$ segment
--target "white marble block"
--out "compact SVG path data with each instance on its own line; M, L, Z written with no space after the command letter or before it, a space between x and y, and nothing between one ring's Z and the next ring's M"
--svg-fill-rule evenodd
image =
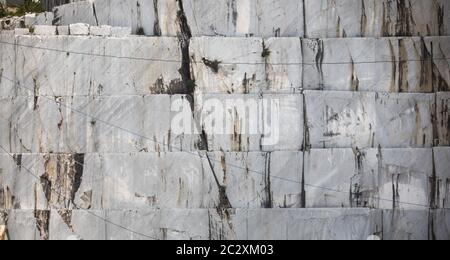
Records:
M433 130L432 119L435 102L433 94L396 94L360 92L306 91L306 115L309 144L314 148L366 148L379 146L386 148L431 147L433 143Z
M102 37L110 36L111 34L111 26L91 26L90 29L90 35L95 36L104 36Z
M69 25L70 35L81 36L85 36L89 35L89 26L90 25L81 23L77 23L75 24L71 24Z
M56 26L41 25L37 25L35 26L34 27L34 34L37 35L41 35L45 36L56 35Z
M111 35L114 37L123 37L131 35L132 31L131 27L112 27L111 30Z

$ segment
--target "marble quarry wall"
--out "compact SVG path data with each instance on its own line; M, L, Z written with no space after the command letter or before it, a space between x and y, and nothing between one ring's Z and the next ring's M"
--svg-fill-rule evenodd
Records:
M192 36L246 36L279 37L329 38L352 37L426 36L443 36L449 34L450 5L447 0L341 0L225 0L218 1L198 0L91 0L75 2L67 5L55 7L55 24L67 24L75 22L84 22L93 25L105 24L112 25L124 25L132 27L134 32L149 35L176 36L178 32L177 20L181 3L186 20L190 25Z
M56 7L51 13L25 17L24 24L0 32L0 239L366 239L374 236L384 239L450 239L450 118L448 111L450 96L450 3L444 0L377 1L373 0L258 0L188 1L97 0L76 2ZM221 112L226 132L212 131L202 120L210 114L210 104L228 104ZM245 127L261 121L262 131L253 132ZM177 128L181 114L185 126ZM276 122L280 127L275 134L272 127ZM276 134L274 143L268 137Z

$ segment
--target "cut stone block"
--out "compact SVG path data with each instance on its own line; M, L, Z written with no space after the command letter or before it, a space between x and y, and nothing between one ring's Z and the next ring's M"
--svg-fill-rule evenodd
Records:
M97 25L97 19L96 21L93 5L91 1L79 1L59 6L54 8L53 11L54 15L54 19L53 24L56 25L68 25L76 23L83 23L91 25Z
M67 26L61 25L59 26L57 26L57 31L58 35L70 35L70 30L68 24Z
M429 228L429 212L426 210L383 210L383 240L428 240L429 236L428 232Z
M35 21L35 25L53 25L54 16L53 12L44 12L42 13L36 14Z
M352 182L352 186L358 191L356 195L361 206L385 209L406 209L423 210L428 208L432 200L430 186L430 181L433 174L433 158L431 149L383 149L381 150L371 149L366 151L361 155L360 162L360 167L358 175Z
M25 26L28 27L33 26L37 24L36 21L36 14L32 13L34 14L25 14L24 19Z
M90 29L90 35L97 36L110 36L111 34L111 26L91 26Z
M274 93L296 93L301 92L302 88L303 61L302 44L298 38L270 38L264 42L263 49L263 54L265 58L266 88L262 90L263 92Z
M267 94L263 96L263 105L264 109L262 122L264 131L263 133L261 145L262 150L267 151L298 151L305 147L304 140L304 101L302 95Z
M159 27L158 17L155 16L158 14L158 5L162 5L157 2L166 2L164 1L135 0L131 1L115 0L97 0L93 3L96 13L97 24L90 24L93 25L106 25L122 27L129 27L133 34L146 35L161 35ZM160 15L164 15L164 13L160 13Z
M202 164L200 156L188 153L164 153L158 154L152 153L148 154L144 153L139 154L123 155L106 155L102 156L102 173L104 180L102 198L103 196L103 206L107 209L120 209L124 208L131 209L160 208L193 208L216 207L214 201L219 198L212 174L202 168ZM136 178L128 174L130 170L143 173L140 177Z
M188 23L191 25L191 29L194 36L251 36L274 37L301 37L303 34L303 6L301 2L288 0L276 1L267 0L259 1L254 0L246 1L235 1L229 0L218 3L204 0L185 1L184 8Z
M56 35L56 26L41 25L38 25L34 26L34 34L37 35L43 35L47 36L52 35Z
M200 93L235 93L239 94L252 93L258 93L261 89L265 89L265 71L264 58L262 57L263 49L263 43L261 38L230 38L202 37L192 39L190 46L190 55L194 60L192 65L197 87L196 91ZM226 51L223 50L224 42L229 46Z
M123 37L131 35L132 31L131 27L112 27L111 31L111 35L114 37Z
M367 38L303 40L303 50L305 62L303 80L304 88L309 89L357 91L396 92L427 93L433 92L432 68L440 64L445 69L444 63L449 64L437 58L433 60L431 55L432 51L431 46L446 42L437 37L421 38Z
M28 35L30 33L28 28L16 28L14 31L15 35Z
M307 91L305 95L306 99L306 113L309 143L314 148L367 148L380 146L386 148L431 147L433 142L433 132L432 119L435 101L433 94L386 94L354 92L314 91Z
M446 92L450 91L450 61L448 55L450 52L450 37L431 37L425 38L425 42L427 49L427 53L428 57L432 59L432 65L433 85L435 92L440 92L438 91ZM450 4L447 4L448 7Z
M11 97L16 95L15 88L16 90L15 83L15 71L16 59L14 58L15 54L16 45L16 40L14 36L12 36L3 34L1 33L5 31L0 31L0 49L1 47L0 56L0 97Z
M95 98L88 106L89 124L88 149L89 152L129 152L152 151L158 152L167 151L169 142L170 132L170 96L166 95L142 96L117 96L106 98Z
M446 209L437 209L439 210L434 210L430 212L430 222L429 235L429 239L436 240L449 240L450 238L450 210Z
M15 68L5 67L12 61L18 60L23 69L17 70L18 91L19 95L34 95L32 90L27 92L26 88L32 88L36 84L39 88L39 95L58 96L97 95L123 95L172 94L185 93L186 91L178 71L181 65L181 52L176 38L156 37L152 38L142 37L130 39L126 38L104 38L94 37L90 38L82 37L61 36L40 38L34 37L18 37L17 59L6 57L11 56L16 52L4 53L5 73ZM1 84L11 84L4 79ZM14 46L4 45L5 48L14 48ZM49 64L41 67L42 63ZM8 78L8 73L3 75ZM14 80L12 75L10 80ZM36 48L24 47L31 46Z
M0 160L2 164L0 174L0 191L4 191L6 195L0 202L0 209L36 209L40 210L53 209L71 209L76 208L75 204L84 209L101 209L102 205L102 198L104 181L99 173L102 165L99 163L100 157L95 154L16 154L12 156L4 153L0 155Z
M380 213L376 211L368 209L298 209L294 210L284 209L278 210L238 210L236 214L246 214L247 223L246 236L237 239L263 239L267 240L288 239L323 240L364 240L373 235L381 236L382 230L382 218Z
M10 211L5 211L7 219L6 228L7 228L8 238L11 240L42 240L42 237L37 227L37 222L35 216L34 210L12 210Z
M89 25L87 24L78 23L76 24L70 24L69 26L70 34L73 35L80 36L84 36L89 35Z
M352 180L357 173L355 163L356 153L351 149L313 149L305 153L305 171L304 175L305 183L305 199L307 208L354 207L358 207L357 203L353 199L354 187L352 187Z
M195 106L198 113L202 113L195 116L197 123L201 125L203 129L197 130L197 133L205 132L207 138L208 148L211 151L277 151L281 150L298 151L303 147L303 101L301 95L265 95L262 97L250 94L242 96L243 95L206 95L198 97Z
M450 92L441 92L436 94L437 112L437 120L436 125L438 136L438 140L435 140L435 145L446 146L450 145L450 115L449 111L450 103Z
M124 230L118 227L110 225L107 228L108 239L115 240L129 239L140 240L201 240L208 239L213 231L209 224L209 211L204 209L188 210L163 209L163 210L120 211L108 212L108 220L114 223L120 223L120 225L129 227L133 230L139 230L139 233L124 232Z
M105 211L95 211L91 210L87 211L79 210L62 210L52 210L50 214L49 237L50 240L105 240L108 227L105 223L106 216Z
M306 207L366 207L386 209L415 209L422 210L426 209L433 199L430 195L430 182L433 170L431 149L384 149L380 150L374 149L363 150L341 149L331 149L317 150L313 149L305 154L305 173Z
M345 37L377 37L400 36L440 36L449 35L449 28L445 25L449 24L450 15L448 11L450 7L447 0L430 1L416 0L400 1L380 0L347 0L336 2L328 0L305 0L306 37L311 38L319 38L324 37L328 38Z
M10 145L10 152L15 153L50 152L61 153L70 152L84 152L86 148L87 123L88 119L80 113L89 102L87 98L77 98L21 97L12 100L11 107L14 111L10 116L8 127L7 135Z
M439 208L444 208L449 209L450 207L450 148L446 147L440 147L438 148L434 148L434 165L436 174L435 179L435 184L432 179L430 183L434 184L435 200L434 198L435 205Z
M281 152L263 153L259 152L243 153L218 153L208 153L209 158L203 157L203 168L209 176L216 176L219 184L225 188L227 197L230 203L233 208L266 208L270 207L279 208L297 208L301 207L302 184L302 177L301 173L303 157L301 152ZM210 171L209 161L213 166L214 172ZM215 201L217 200L212 196Z
M0 33L0 35L9 36L13 36L15 32L14 30L1 30Z

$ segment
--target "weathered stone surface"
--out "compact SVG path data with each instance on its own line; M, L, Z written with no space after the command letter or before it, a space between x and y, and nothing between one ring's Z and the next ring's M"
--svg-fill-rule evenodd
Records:
M170 110L172 100L178 99L183 96L153 95L154 96L95 97L91 98L78 96L72 97L50 97L46 96L7 98L1 100L3 107L1 112L2 128L5 134L0 136L0 144L10 152L15 153L31 152L56 153L116 152L171 151L192 150L198 140L190 137L191 133L182 134L171 133L171 119L175 116Z
M450 50L448 32L448 4L442 0L424 1L412 0L398 1L350 0L334 1L260 0L192 1L94 0L55 8L57 32L46 35L18 35L31 18L36 25L49 25L49 17L26 17L0 20L1 27L13 30L0 32L0 146L12 155L0 151L0 239L377 239L449 239L448 194L450 161L447 106L450 77L448 57ZM70 37L68 24L85 23L83 32ZM205 116L214 114L218 129L210 129ZM401 36L386 38L350 38L370 36ZM189 124L178 132L181 122ZM135 35L154 35L160 37L144 37Z
M266 40L258 38L233 38L201 37L199 38L193 38L190 45L190 53L192 60L193 76L195 77L197 88L197 92L208 93L235 93L239 94L258 93L295 93L301 91L302 81L302 54L301 41L297 38L270 38ZM221 51L224 44L230 46L227 52Z
M429 212L425 210L383 210L383 240L429 240Z
M50 240L105 240L109 227L105 223L105 219L107 219L107 213L104 211L96 211L88 210L90 211L78 210L52 210L50 214L49 237Z
M297 208L301 206L302 184L302 176L301 172L303 158L301 152L244 153L204 153L173 152L167 153L100 154L17 154L12 157L7 154L1 154L0 191L0 209L71 209L79 207L84 209L105 210L160 208L216 208L223 203L218 187L224 187L224 195L234 208L264 208L268 207ZM129 172L142 172L138 177L130 175Z
M219 38L193 38L191 45L192 66L198 93L295 93L301 91L302 86L307 89L348 90L402 92L429 92L435 89L446 89L446 68L448 64L439 53L434 55L433 63L420 61L429 54L407 56L405 59L410 61L403 65L394 54L394 62L384 59L387 62L376 63L376 50L361 53L359 58L348 56L344 59L342 50L334 50L335 46L354 45L348 50L354 50L364 46L373 49L377 49L375 42L383 42L384 49L379 56L391 55L388 45L393 44L397 47L399 41L416 47L407 48L413 53L418 51L427 53L432 49L425 46L420 39L413 40L379 39L342 39L333 41L329 40L314 41L303 40L303 56L301 44L297 38L272 38L265 41L257 38L233 38L224 40ZM39 66L40 63L33 63L33 59L23 60L20 55L35 56L44 55L53 60L71 60L77 57L79 63L65 62L65 66L55 63L59 70L68 68L67 74L77 73L76 77L66 76L66 80L76 80L75 94L86 95L91 84L98 88L97 81L110 81L109 84L99 82L106 93L113 88L106 86L115 82L123 83L110 94L148 94L148 88L152 89L151 93L177 93L184 92L179 71L181 64L181 52L176 38L86 39L59 38L49 37L40 39L22 37L17 39L20 45L17 59L28 64L25 71L32 70L28 66ZM65 74L56 74L51 70L44 74L40 68L33 69L38 83L41 76L51 80ZM223 42L236 47L232 55L218 50ZM64 91L59 93L59 87L67 88L66 84L50 84L56 95L69 95ZM436 41L433 49L443 49L445 41ZM133 64L133 71L123 71L124 64ZM151 71L147 75L152 78L142 80L143 71ZM324 61L316 61L319 53L324 57ZM66 48L74 54L67 56ZM341 65L340 60L346 60L346 65ZM427 45L431 46L431 40L427 39ZM302 56L306 58L302 67ZM149 82L154 82L154 86L148 86ZM72 64L84 64L76 67ZM33 83L27 80L28 86Z
M384 149L380 150L374 149L352 151L352 149L313 150L305 153L305 177L306 203L307 207L366 207L386 209L398 208L405 209L417 209L422 210L432 203L433 198L430 194L429 182L433 172L432 149Z
M8 235L9 240L42 240L41 235L37 228L37 223L34 212L33 210L12 210L10 211L6 211L8 220L6 224ZM43 231L43 236L45 235Z
M430 187L430 180L433 174L433 157L430 149L386 149L378 150L372 149L363 153L361 160L362 174L359 174L358 178L352 182L352 186L359 190L360 202L362 206L366 206L387 209L415 209L422 210L429 207L433 199L432 198Z
M276 1L266 0L258 1L254 0L242 1L227 0L212 4L212 2L205 0L183 1L187 20L194 36L251 36L274 37L299 37L303 36L303 4L299 1L286 0Z
M145 240L167 240L232 239L240 240L265 238L265 240L286 239L309 239L364 240L374 235L387 240L394 239L440 239L445 240L449 238L448 229L448 210L441 210L433 211L429 219L428 210L416 211L386 211L363 209L246 209L227 210L222 215L214 209L198 209L192 210L170 209L150 209L146 210L70 211L55 211L12 210L3 212L3 219L7 219L6 226L10 239L15 240L25 239L30 240L52 239L71 240L107 239L112 240L126 239Z
M437 148L434 148L434 159L435 175L436 173L435 179L431 181L432 185L435 180L434 187L434 193L435 198L434 203L439 208L450 208L450 170L449 172L450 166L450 148L446 147L441 147Z
M207 147L209 151L276 151L281 150L296 151L300 150L303 144L303 101L301 95L265 95L261 97L257 95L235 95L204 95L201 100L196 102L196 111L201 111L201 124L203 128L198 131L200 133L204 131L206 135ZM200 115L196 115L196 119L200 119Z
M437 118L436 125L438 137L436 141L435 145L446 146L450 145L450 115L449 111L450 101L450 92L441 92L437 93L436 97L437 109L436 113Z
M2 163L2 172L0 178L1 189L6 195L0 204L0 208L9 209L36 209L40 210L55 209L71 209L79 207L87 209L100 209L103 180L98 178L102 175L97 174L100 165L98 156L81 154L16 154L13 159L10 155L2 154L0 159Z
M270 38L264 41L262 54L264 57L266 80L266 89L261 90L266 93L298 93L304 88L303 83L303 76L305 75L303 72L303 59L302 42L297 38Z
M359 91L396 92L429 93L440 87L447 90L448 80L448 61L443 58L442 52L447 53L445 49L441 51L448 43L447 37L430 37L428 38L368 38L303 40L304 69L303 80L304 88L309 89ZM433 79L437 74L442 81L440 83Z
M384 148L431 147L433 140L432 116L434 112L434 95L406 94L364 93L362 92L306 91L306 116L310 145L314 148L345 148L349 147L358 148L376 147L380 146Z
M54 19L53 24L56 25L69 25L75 23L85 23L91 25L98 25L94 10L93 5L91 1L79 1L56 7L53 11L54 15Z
M240 209L227 213L228 217L223 218L214 210L201 209L193 210L156 209L133 211L129 210L99 212L95 211L69 211L70 217L64 221L62 212L52 211L50 216L48 229L42 231L49 230L49 239L105 239L117 240L122 239L152 240L161 239L177 240L220 239L258 239L262 237L267 240L280 239L337 239L341 240L356 239L364 239L374 234L382 234L381 214L370 210L350 210L340 209L318 210L252 210ZM14 239L29 234L27 239L33 239L30 235L39 232L34 220L33 211L13 211L16 213L28 215L30 219L29 229L13 229L16 222L7 225L16 235ZM123 229L117 226L126 226L128 230ZM328 231L317 231L317 228ZM109 221L105 224L102 219Z
M41 152L53 152L57 153L72 152L83 152L86 148L87 127L89 119L74 110L83 110L90 100L84 98L30 97L19 97L11 101L10 105L13 112L7 117L9 122L5 123L8 129L0 140L3 147L10 148L9 152L18 153Z
M263 117L263 125L264 133L262 137L262 150L267 151L298 151L305 147L304 138L304 101L302 95L294 95L270 94L262 96L268 104L264 106Z
M261 153L256 152L246 153L208 153L209 157L203 157L203 168L209 176L215 176L220 186L224 187L226 192L227 198L233 208L299 208L301 205L302 185L302 177L301 173L303 157L301 152L283 152ZM212 172L208 160L213 164Z
M149 35L156 35L175 36L178 30L177 25L179 11L183 10L187 22L194 36L223 36L304 37L313 38L407 36L442 36L449 35L449 6L445 0L430 1L416 0L409 0L394 2L387 0L380 1L374 0L347 0L336 2L329 0L322 0L318 1L310 0L305 1L287 0L276 1L268 0L251 0L239 1L229 0L219 3L203 0L183 1L181 9L177 1L173 0L153 2L149 1L125 0L97 0L92 3L83 1L57 7L54 11L57 22L86 22L92 25L100 25L127 26L132 27L134 33Z
M426 54L433 58L432 71L433 79L433 85L435 92L443 91L450 92L450 62L449 58L450 48L450 37L439 37L437 38L425 38L428 53Z
M43 12L45 13L33 14L26 14L24 17L24 25L27 27L31 27L37 25L52 25L54 17L54 16L53 12Z
M216 207L214 201L218 199L217 187L213 181L213 175L209 173L208 168L203 169L201 159L199 155L187 153L147 154L134 154L126 156L122 155L110 155L102 156L102 173L104 180L102 198L103 196L103 207L114 209L121 209L125 208L129 209L160 208L201 208ZM141 177L137 179L128 173L132 172L142 172Z
M86 23L92 26L107 25L118 27L130 28L130 33L146 35L158 35L157 27L155 27L157 20L155 13L158 9L158 3L154 4L153 1L135 0L98 0L94 1L82 1L60 6L54 9L55 19L55 23L58 25L68 25L74 23Z
M190 45L190 56L193 57L193 74L196 81L197 91L204 93L235 93L239 94L252 93L256 93L265 88L265 69L263 53L263 41L259 38L245 39L247 38L222 38L202 37L193 39ZM228 44L229 48L227 52L221 51L225 40Z
M313 149L305 153L305 161L304 180L305 178L306 207L311 208L346 207L357 207L352 198L353 189L352 184L352 178L356 175L355 152L351 149Z
M15 70L8 65L17 60L21 67L17 71L18 92L22 95L35 95L27 89L37 86L39 90L38 95L59 96L95 95L134 95L170 93L174 94L184 92L181 80L181 75L177 72L181 65L181 55L177 39L173 38L96 38L62 36L58 37L18 37L17 57L12 56L15 52L3 54L2 61L5 73ZM2 45L6 50L15 46ZM7 81L2 80L2 84L13 84ZM48 66L40 66L44 62L48 63ZM12 74L10 79L15 80ZM4 74L6 78L9 74Z
M430 216L431 214L430 219L429 238L435 240L449 240L450 238L450 210L446 209L438 209L440 210L435 210L431 211Z
M292 239L323 240L331 239L340 240L365 240L371 235L380 235L382 230L382 221L379 212L367 209L303 209L293 210L282 209L278 210L238 210L238 214L246 214L247 218L247 223L246 236L240 239Z
M54 16L53 12L44 12L42 13L36 14L36 18L35 23L37 25L51 25L53 24Z
M261 0L239 1L229 0L218 3L203 0L185 1L181 3L182 9L177 1L173 0L160 1L124 0L97 0L90 3L73 3L55 8L56 21L60 24L66 24L78 22L84 22L94 25L106 25L131 27L134 34L176 36L180 29L177 23L179 18L178 13L184 14L193 36L245 36L282 37L303 37L303 6L300 1L285 0L273 2L272 0ZM86 12L78 13L80 9ZM76 10L76 14L70 12Z
M447 1L443 0L434 1L412 0L393 1L387 0L346 0L342 1L320 0L305 0L306 37L311 38L318 38L325 37L329 38L344 37L376 37L399 36L442 36L449 35L449 30L448 26L450 17L448 11L450 7Z
M15 95L14 89L15 71L16 60L15 57L15 38L4 34L0 34L0 49L1 47L0 56L0 97L11 97Z

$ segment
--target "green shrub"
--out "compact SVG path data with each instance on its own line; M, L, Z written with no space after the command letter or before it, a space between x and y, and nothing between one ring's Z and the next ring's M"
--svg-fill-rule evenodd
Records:
M8 13L5 6L2 4L0 4L0 18L6 17L8 14Z
M45 11L41 2L40 1L36 2L35 2L32 0L25 0L24 4L18 7L18 8L15 14L17 16L22 16L26 14L27 13L40 13Z
M25 0L23 5L18 6L13 9L8 10L7 6L1 5L0 3L0 19L1 17L12 16L22 16L26 14L27 13L40 13L45 11L40 1L39 2L35 2L32 0Z

